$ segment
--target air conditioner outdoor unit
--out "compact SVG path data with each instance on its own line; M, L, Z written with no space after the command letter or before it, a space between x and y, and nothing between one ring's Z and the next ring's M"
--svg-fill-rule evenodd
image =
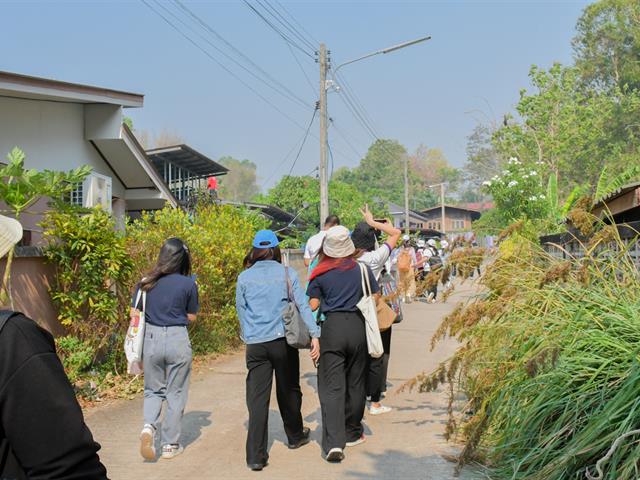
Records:
M95 173L91 173L84 181L83 187L84 199L84 207L93 207L101 205L104 211L111 213L112 209L112 180L110 177Z

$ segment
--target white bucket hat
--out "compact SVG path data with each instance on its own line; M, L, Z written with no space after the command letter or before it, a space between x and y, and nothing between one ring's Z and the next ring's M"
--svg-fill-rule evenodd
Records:
M330 228L326 232L322 248L325 255L334 258L344 258L352 255L355 251L355 247L351 238L350 239L349 231L346 227L338 225Z
M23 231L21 224L17 220L1 215L0 216L0 258L7 254L15 244L16 244L22 239Z

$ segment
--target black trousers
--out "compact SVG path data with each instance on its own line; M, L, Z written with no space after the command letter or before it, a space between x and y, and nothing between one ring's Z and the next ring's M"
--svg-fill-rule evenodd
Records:
M334 448L344 448L346 442L357 440L363 434L362 420L366 403L367 347L364 319L360 313L352 312L333 312L327 314L326 319L323 323L320 344L321 355L319 363L318 378L319 393L322 415L322 448L325 453Z
M246 345L246 363L248 371L246 382L246 399L249 417L246 451L247 464L266 464L268 460L268 428L269 408L273 376L275 371L277 401L287 437L290 444L294 444L302 440L303 423L301 414L302 396L299 380L299 351L289 346L284 338L269 342Z
M368 357L369 362L367 382L367 396L371 396L371 401L376 403L381 401L381 393L386 391L387 376L391 342L392 330L393 327L381 332L381 336L384 349L384 356L377 358Z

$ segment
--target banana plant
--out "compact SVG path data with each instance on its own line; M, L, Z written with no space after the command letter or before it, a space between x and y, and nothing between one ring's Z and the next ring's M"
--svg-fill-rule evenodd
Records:
M603 169L599 177L594 195L594 204L611 194L620 189L632 181L640 179L640 165L635 165L628 168L619 174L612 177L606 166Z
M48 170L40 171L33 169L24 169L25 153L15 146L7 156L8 164L0 169L0 202L4 203L9 210L0 212L9 214L19 221L21 214L36 203L40 198L46 197L58 200L69 192L91 172L91 167L83 166L67 172L54 171ZM7 261L0 291L0 304L4 304L8 299L12 309L14 308L10 285L11 277L11 268L15 249L13 248L8 252Z
M562 204L559 197L558 180L557 173L551 173L548 180L547 189L547 196L549 212L549 216L554 223L561 223L567 216L578 200L583 196L588 193L588 187L584 186L576 186L569 194Z

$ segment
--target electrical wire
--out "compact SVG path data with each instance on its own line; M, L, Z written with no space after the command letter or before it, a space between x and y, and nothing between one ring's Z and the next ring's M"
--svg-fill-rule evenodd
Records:
M196 22L211 35L215 36L218 40L222 42L237 55L267 78L267 79L275 84L293 98L307 107L310 105L307 102L298 96L290 89L267 72L250 58L225 38L210 25L204 21L201 17L196 14L190 9L180 0L172 0L174 4L178 6L182 11Z
M312 116L311 120L308 125L307 130L301 144L297 154L294 160L288 173L288 176L291 176L291 174L300 156L309 134L310 130L315 118L318 109L315 109Z
M170 20L160 12L154 9L152 5L146 0L139 0L144 4L152 11L161 18L172 28L203 53L211 60L228 73L244 86L251 91L262 100L269 105L281 115L293 124L305 131L305 127L283 111L276 105L264 96L221 62L214 56L181 30Z
M178 16L161 2L159 0L155 0L156 4L175 19L206 43L217 51L222 55L256 79L274 91L282 96L306 109L307 109L311 106L292 92L285 86L276 87L258 75L220 48L209 39L198 32L181 18Z
M313 44L319 45L321 43L307 31L304 27L290 12L279 0L275 0L276 2L279 6L292 20L312 41Z
M339 82L340 85L345 89L345 93L350 97L355 105L362 114L365 119L370 126L373 131L377 133L376 125L367 111L363 104L360 100L355 91L351 86L344 75L336 73L335 77Z
M266 0L255 0L262 8L290 33L313 51L315 51L317 47L311 42L298 32L298 30L289 23L280 12L276 9Z
M361 155L341 129L339 128L332 117L330 117L329 120L330 125L331 125L344 141L358 157L361 157Z
M313 60L314 58L314 54L308 52L305 48L301 46L290 38L280 30L268 19L259 11L247 0L242 1L265 23L280 36L283 40L296 48L309 57Z
M331 168L329 177L329 181L333 176L334 168L334 158L330 143L328 142L327 141L328 150L330 155L331 161Z
M318 97L318 93L315 88L302 64L299 60L297 56L291 46L287 43L287 46L290 52L303 74L314 95L314 97Z

